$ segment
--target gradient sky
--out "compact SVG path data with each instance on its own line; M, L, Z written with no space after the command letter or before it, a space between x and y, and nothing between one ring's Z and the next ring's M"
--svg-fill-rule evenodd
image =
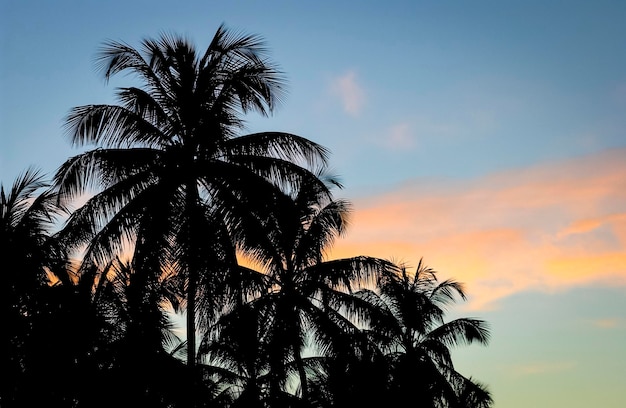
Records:
M588 407L621 408L626 405L626 1L333 1L302 2L292 1L66 1L0 0L0 180L6 187L31 164L50 174L75 151L71 149L62 129L62 119L72 106L113 102L114 88L122 79L105 84L94 69L93 58L102 41L113 39L137 45L141 39L169 31L187 36L204 49L221 22L236 30L262 35L289 80L289 95L272 118L248 117L249 131L275 130L297 133L331 149L331 165L346 187L338 195L354 203L353 224L329 256L370 255L416 264L421 258L442 277L463 281L469 300L450 311L450 316L482 317L492 325L492 341L488 347L468 346L455 352L458 371L488 385L498 408Z

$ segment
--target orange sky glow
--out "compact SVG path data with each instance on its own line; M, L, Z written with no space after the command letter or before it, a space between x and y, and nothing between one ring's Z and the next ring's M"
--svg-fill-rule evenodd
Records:
M464 306L474 310L496 307L498 299L526 289L553 291L593 283L626 284L626 148L606 151L557 163L513 170L465 182L430 184L419 181L401 186L382 195L353 201L354 209L348 234L338 240L329 255L330 259L358 255L368 255L405 262L414 267L422 256L425 263L440 273L440 278L453 278L464 283L470 301Z

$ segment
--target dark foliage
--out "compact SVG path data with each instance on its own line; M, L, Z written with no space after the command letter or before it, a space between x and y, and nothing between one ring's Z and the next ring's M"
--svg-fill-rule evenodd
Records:
M437 281L436 272L420 263L414 273L390 261L366 256L329 260L326 253L349 226L350 202L333 198L333 188L342 188L336 178L327 176L327 150L306 138L279 132L239 135L244 126L242 115L251 111L269 115L285 92L283 74L267 59L265 45L259 37L234 33L220 26L205 52L199 54L187 39L169 35L143 41L140 51L120 42L107 42L96 60L106 80L121 72L135 73L143 86L118 89L118 105L91 105L73 108L66 121L73 144L95 147L62 163L51 185L31 168L16 180L9 192L0 186L0 245L6 258L0 297L0 309L4 320L0 338L1 356L0 405L4 408L45 406L69 408L132 407L317 408L372 405L481 408L493 405L485 386L455 371L449 349L463 344L488 344L489 330L485 321L467 318L445 321L443 307L465 297L462 285L453 280ZM186 333L179 338L172 318L174 311L186 314ZM70 212L67 203L84 203Z

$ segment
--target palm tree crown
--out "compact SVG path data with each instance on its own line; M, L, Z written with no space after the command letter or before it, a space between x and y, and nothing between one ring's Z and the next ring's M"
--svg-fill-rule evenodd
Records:
M452 279L439 282L435 271L426 266L421 259L414 273L410 273L405 265L400 264L397 270L382 275L375 290L364 290L357 295L373 305L368 331L373 341L382 351L389 362L391 378L389 382L391 389L390 397L402 400L410 395L427 406L462 407L489 407L492 402L490 395L481 384L465 377L455 370L450 349L455 346L474 343L487 344L490 337L490 329L485 321L473 318L459 318L449 321L444 320L446 306L458 299L466 300L462 284Z
M119 42L106 42L97 60L106 80L121 72L133 73L143 82L143 88L128 87L117 90L119 105L89 105L74 108L67 117L67 128L74 145L95 144L96 148L71 158L60 167L54 179L62 192L82 195L94 186L96 191L86 204L72 214L66 228L65 242L76 245L88 242L85 258L104 263L121 251L125 240L135 241L134 257L137 287L146 287L158 280L163 266L172 265L185 277L189 364L195 363L196 294L215 291L198 289L199 277L211 271L227 270L233 263L231 245L226 241L241 234L241 217L263 202L265 191L280 188L294 188L305 179L316 180L313 170L326 165L328 152L325 148L302 137L288 133L272 132L238 135L244 124L241 115L253 110L267 116L281 99L284 89L284 79L277 67L265 57L266 49L260 37L249 35L236 35L220 26L206 51L200 55L185 38L169 35L143 40L141 51ZM209 233L220 230L228 233Z
M353 348L351 342L357 329L349 318L356 316L358 299L351 296L353 286L374 278L392 265L384 260L363 256L332 260L326 258L328 251L336 239L345 232L351 207L349 201L334 199L329 192L333 186L340 186L336 179L320 173L319 180L327 181L328 187L309 182L301 184L300 188L287 193L277 192L271 205L265 212L256 211L245 224L250 231L240 243L240 250L262 269L258 272L248 270L248 276L257 274L265 278L266 287L221 319L214 338L206 338L202 348L219 356L232 355L234 349L252 358L239 372L255 373L256 377L247 382L258 389L260 379L269 387L268 398L274 401L285 397L290 373L304 401L309 401L306 354L312 353L329 358ZM242 333L247 329L238 325L245 320L250 328L258 328L256 335L246 334L238 343L231 334L237 326ZM259 282L263 279L245 279L250 282ZM262 391L252 389L255 396ZM257 377L265 373L270 373L264 378ZM249 344L252 338L258 339L255 343Z

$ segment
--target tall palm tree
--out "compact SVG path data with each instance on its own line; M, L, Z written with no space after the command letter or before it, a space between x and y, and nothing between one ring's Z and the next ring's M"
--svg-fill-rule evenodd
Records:
M244 308L234 310L246 310L246 317L256 319L258 355L263 356L252 365L258 374L260 367L264 370L269 399L273 407L285 403L287 386L295 387L302 401L308 403L311 397L308 388L306 353L328 356L351 350L353 337L358 327L346 316L356 316L358 299L351 296L354 287L369 279L373 279L392 264L381 259L363 256L341 259L327 260L327 253L336 239L346 231L351 206L349 201L334 199L330 193L333 187L342 187L337 181L320 173L318 179L327 182L327 187L314 181L302 183L299 189L285 193L277 191L273 201L264 212L260 209L250 216L258 222L246 220L245 224L249 233L241 239L239 249L260 269L257 273L266 278L268 284L265 291L243 304ZM291 373L295 374L295 383L289 383ZM251 268L248 274L255 274Z
M215 293L210 287L199 288L200 277L215 275L210 271L226 271L234 264L230 239L241 234L241 216L263 202L265 190L295 188L304 180L317 178L312 170L326 165L328 153L325 148L303 137L281 132L267 132L239 135L246 125L241 116L253 110L265 116L272 112L283 96L285 80L275 64L268 60L264 41L258 36L233 33L221 25L206 50L200 54L186 38L164 34L156 39L144 39L140 49L115 41L105 43L96 61L106 80L121 72L135 74L144 86L120 88L117 93L119 105L90 105L73 108L65 123L74 146L95 145L93 149L70 158L58 170L54 180L62 192L75 196L91 194L86 203L72 214L65 229L64 242L77 248L87 243L83 256L103 265L122 250L124 241L134 242L135 282L136 295L145 302L147 314L158 300L150 297L152 292L141 289L157 283L165 265L175 268L184 279L188 350L187 363L194 366L196 358L197 295Z
M426 407L462 407L485 408L492 405L491 395L480 383L465 377L454 368L450 348L455 346L474 343L487 344L491 334L485 321L473 318L459 318L445 322L445 307L459 299L466 299L462 284L450 279L438 282L435 271L426 266L421 259L414 273L409 273L406 265L400 265L397 272L383 274L375 289L366 289L356 294L374 306L369 315L369 325L367 329L373 341L384 353L388 361L390 373L388 398L391 406L409 397Z

